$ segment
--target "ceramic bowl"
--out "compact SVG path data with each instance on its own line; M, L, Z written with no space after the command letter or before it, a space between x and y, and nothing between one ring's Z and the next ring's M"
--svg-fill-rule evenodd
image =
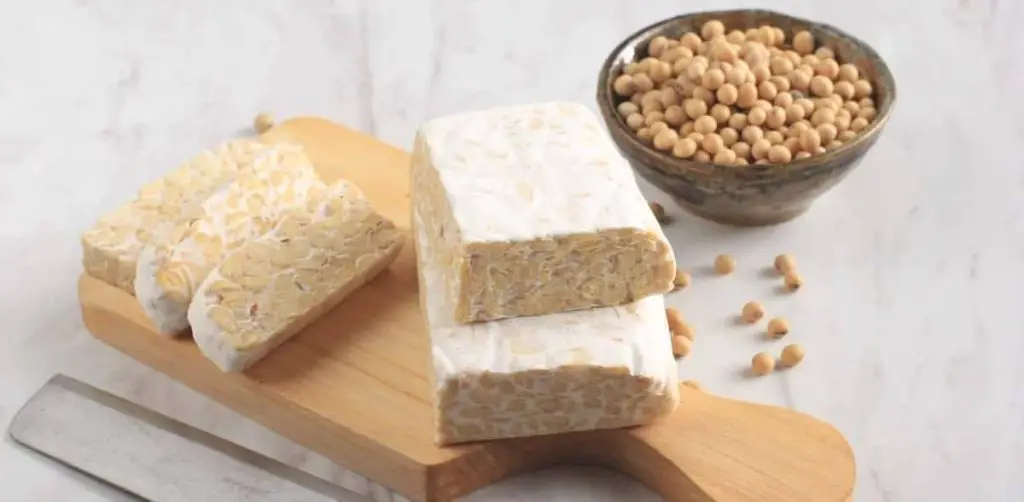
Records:
M862 41L832 26L766 10L730 10L692 13L657 22L630 35L613 50L601 67L597 89L597 100L603 118L617 147L642 177L672 196L677 203L692 214L719 223L742 226L761 226L782 223L803 214L819 196L834 186L858 165L880 136L892 112L896 96L896 86L889 68L872 48ZM617 106L623 99L614 93L611 86L626 64L645 58L647 42L659 34L677 39L686 32L699 32L703 23L712 19L722 20L728 32L735 29L745 30L767 24L784 29L789 41L796 32L807 30L813 34L818 45L831 48L840 62L851 62L859 68L862 76L872 82L877 113L875 120L854 139L831 151L783 165L754 165L738 166L718 165L677 158L642 143L617 112Z

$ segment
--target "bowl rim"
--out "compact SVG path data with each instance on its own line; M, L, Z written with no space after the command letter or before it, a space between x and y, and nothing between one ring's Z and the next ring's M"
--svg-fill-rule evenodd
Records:
M862 144L875 141L889 119L897 98L895 79L887 63L870 45L861 39L830 24L811 20L768 9L733 9L707 10L690 12L653 22L629 34L612 49L601 66L597 84L597 96L598 106L608 127L617 129L621 134L613 136L652 156L650 160L668 161L682 168L674 172L667 171L658 166L656 162L645 162L649 167L669 176L676 176L696 169L689 164L715 169L715 173L738 175L764 174L777 173L780 169L789 172L801 172L808 175L820 170L830 169L831 162L845 156ZM889 90L886 101L877 110L876 119L855 139L823 154L782 164L750 164L741 166L699 162L689 159L676 158L663 151L656 150L641 142L619 116L609 84L611 68L627 46L644 39L653 31L663 26L689 18L722 16L736 13L756 14L768 17L779 17L814 27L818 30L832 32L850 40L870 57L879 63L876 68L878 81L884 81Z

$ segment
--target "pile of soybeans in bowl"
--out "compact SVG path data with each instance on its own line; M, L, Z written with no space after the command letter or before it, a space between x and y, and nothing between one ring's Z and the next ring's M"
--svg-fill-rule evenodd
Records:
M701 26L700 33L688 32L677 39L659 35L647 43L646 58L626 64L622 73L613 80L612 88L618 99L617 112L641 142L672 157L719 165L786 164L826 153L854 140L877 118L873 86L854 63L839 61L831 48L818 44L810 31L798 31L790 39L781 28L765 25L744 31L728 30L720 20L709 20Z

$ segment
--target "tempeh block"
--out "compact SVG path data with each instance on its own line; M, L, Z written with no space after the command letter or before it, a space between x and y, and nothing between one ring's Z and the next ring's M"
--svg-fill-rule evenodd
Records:
M440 273L456 322L483 321L619 305L672 290L676 266L673 251L637 185L630 167L600 128L597 118L581 104L549 103L479 111L435 119L424 125L416 137L412 165L413 205L420 211L427 238L434 242L445 268Z
M432 385L436 442L440 445L482 440L552 434L647 424L674 410L679 401L676 366L673 357L662 295L654 295L620 306L467 324L458 323L452 316L453 308L444 281L445 257L435 253L434 243L424 232L418 213L413 213L419 277L419 297L432 348Z

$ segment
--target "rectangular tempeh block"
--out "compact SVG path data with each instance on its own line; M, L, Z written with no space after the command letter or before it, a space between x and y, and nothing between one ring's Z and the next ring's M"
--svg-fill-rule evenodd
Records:
M187 311L195 340L201 351L224 371L242 371L331 309L393 262L403 245L403 236L392 222L375 211L357 187L345 180L331 185L323 197L315 203L313 211L297 210L286 215L271 232L247 242L229 254L207 277L197 291Z
M275 155L263 155L255 160L253 171L240 175L202 203L199 213L182 232L174 235L159 245L146 245L139 256L134 287L137 298L144 311L161 333L172 335L183 332L188 326L187 310L195 291L209 273L226 256L247 241L269 232L285 214L299 207L322 203L327 186L318 177L312 165L304 155Z
M596 117L581 104L548 103L478 111L435 119L424 125L417 135L412 160L413 204L420 212L425 229L446 266L441 275L456 322L483 321L619 305L672 290L675 271L674 253L637 185L630 167L602 131Z
M435 441L441 444L622 427L648 423L672 411L678 404L677 370L672 352L662 295L655 295L621 306L468 324L456 322L443 278L445 257L435 253L434 242L425 235L419 213L413 212L419 279L420 301L432 346Z
M243 139L228 142L198 154L165 176L142 187L131 202L103 216L82 237L84 269L90 275L134 295L134 282L138 257L145 245L165 243L174 236L180 234L190 221L198 215L205 200L241 173L250 172L253 166L253 159L276 153L290 152L294 155L304 155L298 146L264 144L253 140Z

